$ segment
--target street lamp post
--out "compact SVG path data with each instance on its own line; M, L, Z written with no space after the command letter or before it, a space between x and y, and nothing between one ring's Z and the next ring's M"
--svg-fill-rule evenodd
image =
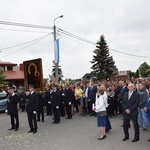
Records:
M55 21L58 19L63 17L63 15L60 16L56 17L54 20L54 24L53 28L54 34L54 62L55 68L55 72L56 84L58 81L58 77L59 79L58 74L58 63L60 63L56 60L55 60L57 56L56 55L56 51L55 53L56 47L55 43L56 45L56 28Z

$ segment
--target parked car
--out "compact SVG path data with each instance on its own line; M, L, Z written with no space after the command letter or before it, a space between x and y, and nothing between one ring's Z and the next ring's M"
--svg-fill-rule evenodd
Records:
M5 111L7 108L7 93L1 93L0 91L0 111Z

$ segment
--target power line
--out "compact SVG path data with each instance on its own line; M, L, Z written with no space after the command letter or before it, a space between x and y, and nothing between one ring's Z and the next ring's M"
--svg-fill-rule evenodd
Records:
M117 50L109 48L111 51L122 54L134 57L143 58L150 58L150 57L146 56L143 56L131 54L119 51L120 50Z
M0 58L5 58L6 57L14 54L27 48L35 44L44 39L48 36L50 35L48 35L32 43L27 46L16 51L1 57Z
M60 33L61 36L74 41L79 42L83 44L83 43L91 47L95 47L95 45L92 45L88 43L82 41L68 36L61 34Z
M71 33L58 28L61 33L76 39L79 40L83 41L84 42L89 44L94 45L96 46L97 44L84 38L77 36ZM133 57L140 58L150 59L150 57L148 56L142 56L128 53L117 50L110 48L109 49L110 51L118 53L129 56Z
M37 31L24 30L11 29L1 28L0 29L1 30L14 31L27 32L40 33L48 33L50 32Z
M63 30L59 28L58 28L60 33L64 34L71 37L76 39L87 43L92 45L96 45L97 44L91 41L76 35L69 32Z
M14 22L0 21L0 24L9 25L17 26L26 27L34 28L47 29L53 29L53 27L49 26L38 25L30 24L18 23Z
M48 36L52 34L53 33L49 34L48 34L36 39L23 43L16 45L4 48L1 49L1 51L13 48L24 45L30 43L31 43L38 40L43 39L43 38Z
M27 27L34 28L49 29L53 29L53 27L47 26L38 25L28 24L18 23L12 22L0 21L0 24L9 25L18 26ZM97 44L93 42L81 37L71 33L63 30L64 29L58 28L57 28L61 33L76 39L92 45L96 45ZM118 50L112 49L110 47L110 51L116 52L122 54L129 56L140 58L144 58L148 59L147 58L149 59L150 57L146 56L142 56L128 53L123 52Z

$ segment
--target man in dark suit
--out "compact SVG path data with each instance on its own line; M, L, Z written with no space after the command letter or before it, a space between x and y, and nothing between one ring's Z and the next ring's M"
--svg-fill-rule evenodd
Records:
M95 104L96 95L97 91L97 87L95 86L93 81L91 81L91 85L88 90L88 103L89 107L88 105L89 113L91 113L90 117L91 116L94 116L94 111L92 111L92 105Z
M138 114L139 98L139 94L135 91L135 87L134 84L130 83L128 86L129 92L126 92L123 96L123 100L122 104L124 112L123 128L124 130L125 138L124 136L123 141L125 141L129 139L128 124L129 126L130 118L133 122L134 128L135 133L134 138L132 141L132 142L136 142L139 141L139 131L138 118Z
M46 109L46 115L52 115L52 110L51 103L50 94L51 90L49 86L47 84L45 87L45 92L44 96Z
M66 85L65 94L65 104L67 116L66 120L67 119L71 119L72 117L72 108L71 110L72 106L73 92L72 91L69 86L70 85Z
M121 90L119 96L119 112L121 113L125 112L122 110L122 105L123 97L124 93L128 92L128 88L126 82L125 81L121 81L120 85L121 83Z
M115 105L114 112L115 110L115 115L119 114L118 113L118 107L120 110L120 102L117 100L119 100L119 96L122 88L121 85L121 81L119 81L118 85L115 90L114 93L115 91L114 99ZM119 113L121 113L120 111Z
M42 118L42 122L44 122L44 96L42 92L40 90L38 94L39 98L39 103L37 109L37 121L40 121L40 115Z
M59 124L60 122L60 110L59 105L60 107L60 93L57 89L57 86L55 85L53 85L53 92L51 93L52 105L54 116L54 122L51 123L54 124Z
M9 129L7 130L11 130L15 129L15 131L18 131L19 125L19 121L18 110L18 106L20 99L20 97L15 92L14 93L15 89L14 87L9 87L8 93L9 91L8 100L8 106L6 112L8 111L9 115L10 115L11 123L12 127ZM15 122L16 119L16 124Z
M34 132L33 133L34 135L37 131L37 122L36 117L37 109L39 101L39 98L37 93L35 93L34 89L34 85L30 84L29 87L29 91L30 93L27 97L27 101L26 110L28 118L29 128L30 126L30 131L28 133Z

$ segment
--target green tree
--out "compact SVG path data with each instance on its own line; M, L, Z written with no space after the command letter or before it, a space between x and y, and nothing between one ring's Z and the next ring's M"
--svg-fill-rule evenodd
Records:
M132 78L132 77L136 77L136 73L135 72L131 72L130 70L129 75L129 77Z
M91 69L94 71L90 72L95 76L96 76L98 80L104 79L108 79L112 78L115 74L114 72L116 72L118 70L116 66L115 67L115 63L112 56L109 55L109 49L105 40L104 36L102 35L101 34L100 39L96 44L96 49L93 51L94 53L92 61L91 60L92 65Z
M136 78L139 78L139 70L137 68L135 75Z
M7 77L2 73L4 72L0 71L0 84L7 84L7 82L3 80Z
M62 74L62 70L60 65L58 65L58 72L59 78L58 79L59 81L58 82L62 80L63 75ZM53 64L52 72L52 76L56 77L55 76L55 65Z
M145 62L143 63L142 63L138 69L139 71L140 76L143 77L148 77L150 74L150 70L149 72L150 66Z

